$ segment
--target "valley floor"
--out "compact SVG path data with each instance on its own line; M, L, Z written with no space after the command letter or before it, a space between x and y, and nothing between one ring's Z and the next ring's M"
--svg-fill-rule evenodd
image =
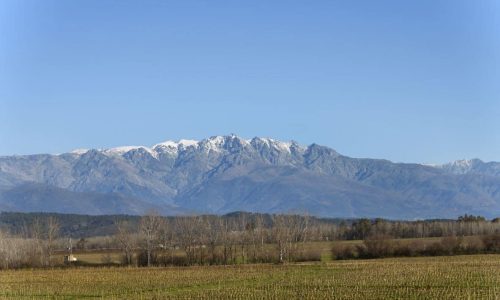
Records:
M500 255L469 255L465 256L403 258L364 260L336 261L325 263L318 263L275 265L249 265L153 268L95 268L89 267L79 268L0 271L0 299L29 299L38 298L61 299L96 298L111 299L153 299L175 298L218 299L222 298L243 299L287 298L292 299L432 299L500 299Z

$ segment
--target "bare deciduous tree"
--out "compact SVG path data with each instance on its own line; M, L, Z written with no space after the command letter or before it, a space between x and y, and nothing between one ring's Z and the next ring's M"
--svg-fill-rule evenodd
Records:
M6 237L2 230L0 228L0 269L3 269L8 267L7 260L7 256Z
M157 247L157 244L162 226L164 221L162 217L156 212L152 211L141 218L140 225L140 230L142 234L145 241L146 246L145 248L147 256L147 267L151 266L151 257L153 249Z
M28 239L32 239L32 246L29 250L29 255L32 265L45 265L44 240L43 227L39 218L35 218L32 223L30 227L24 233Z
M192 264L194 261L195 251L197 244L199 244L198 238L199 238L198 232L201 221L201 218L197 216L184 216L176 218L175 225L179 243L186 253L188 264Z
M256 218L256 226L255 224L258 242L260 245L259 250L260 248L260 255L262 259L263 257L266 261L270 258L267 257L267 253L265 250L265 241L267 237L267 229L266 231L264 220L262 215L258 215Z
M125 262L127 265L131 265L132 263L134 247L135 245L133 235L131 231L129 223L126 221L117 221L115 224L117 231L115 237L123 253Z
M205 219L204 227L206 228L206 241L209 251L210 261L213 265L219 262L216 256L216 247L220 241L222 234L221 236L222 225L220 221L219 223L219 218L210 218L208 215Z
M50 267L52 264L52 258L54 253L55 247L55 242L57 238L59 233L60 227L58 220L54 217L50 216L47 220L46 242L46 248L47 262Z
M273 216L273 225L272 232L274 241L277 245L278 257L279 262L282 263L286 260L290 261L294 261L299 252L299 246L306 241L309 219L307 216L293 215L287 215L281 214Z
M288 229L286 225L286 215L273 215L273 222L272 235L277 248L278 254L278 261L283 264L286 252Z

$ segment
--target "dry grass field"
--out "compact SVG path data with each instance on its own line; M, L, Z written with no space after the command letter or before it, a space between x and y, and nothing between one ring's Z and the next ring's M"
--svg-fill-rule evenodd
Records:
M0 299L30 299L37 298L60 299L98 298L109 299L167 299L178 298L215 299L219 298L248 299L278 298L301 299L457 299L500 299L500 255L472 255L466 256L403 258L368 260L339 261L311 264L214 266L190 267L148 268L76 268L41 270L26 270L0 271Z

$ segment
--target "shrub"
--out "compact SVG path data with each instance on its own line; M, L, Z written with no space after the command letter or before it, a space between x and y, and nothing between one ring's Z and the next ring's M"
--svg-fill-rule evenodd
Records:
M321 251L318 249L306 249L308 250L303 250L298 252L294 257L293 261L298 262L317 261L321 261Z
M356 246L349 244L334 244L331 251L333 260L334 259L339 259L337 260L348 259L353 259L358 257L358 249Z
M395 244L391 237L387 235L374 235L364 240L365 250L359 254L365 257L372 258L387 257L393 255L394 251Z
M450 237L443 237L440 242L442 248L443 254L447 255L451 255L460 253L461 249L462 238L453 236L448 236Z
M276 256L274 251L270 249L264 249L263 251L259 251L259 252L256 257L255 260L252 258L250 258L250 261L254 263L278 263L278 259Z
M140 266L147 266L147 251L145 250L141 250L137 255L137 265ZM151 254L151 265L158 265L158 256L156 251L152 251Z
M492 235L488 235L483 237L482 241L484 244L485 250L489 252L500 252L500 234L494 234Z
M485 246L482 239L481 238L476 236L471 236L473 237L470 237L466 240L462 242L462 251L469 254L480 253L484 251L485 247Z
M444 250L442 245L441 242L433 242L424 249L421 251L422 255L431 256L437 256L442 255L444 254Z
M442 237L440 241L432 243L425 248L421 250L422 255L435 256L448 255L452 255L459 254L461 251L462 238L458 238L454 236L448 237Z
M419 240L409 242L393 241L393 254L394 256L403 257L410 257L422 255L422 253L425 248L425 243Z

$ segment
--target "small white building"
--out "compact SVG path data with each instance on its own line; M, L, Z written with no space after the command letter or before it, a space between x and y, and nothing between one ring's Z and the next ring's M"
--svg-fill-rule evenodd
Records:
M67 264L72 263L78 261L78 259L72 254L68 255L65 255L64 258L64 263Z

